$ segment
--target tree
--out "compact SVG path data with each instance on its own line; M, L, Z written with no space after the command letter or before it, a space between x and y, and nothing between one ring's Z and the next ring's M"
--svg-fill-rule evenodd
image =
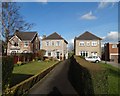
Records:
M38 51L38 59L43 60L43 58L45 54L46 51L42 49Z
M5 42L6 46L9 40L10 36L12 36L16 29L17 30L23 31L30 30L33 26L35 24L32 24L25 22L23 18L22 17L19 12L20 8L17 4L18 3L12 2L3 2L2 5L2 13L0 15L2 17L1 21L2 19L2 35L5 39ZM6 47L6 52L7 50L7 45Z

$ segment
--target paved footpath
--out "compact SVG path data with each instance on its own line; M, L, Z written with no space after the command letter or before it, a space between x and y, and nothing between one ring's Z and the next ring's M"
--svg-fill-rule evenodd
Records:
M110 62L108 60L106 64L108 64L118 68L120 68L120 63ZM105 61L101 61L104 63L105 63Z
M52 96L54 93L54 95L57 94L60 96L60 95L65 94L76 94L77 96L77 93L74 89L70 83L68 79L68 72L70 64L69 63L68 64L69 60L66 60L62 62L55 67L49 74L35 85L33 86L29 92L29 96L32 94L39 94L39 96L43 94L48 94L48 96Z

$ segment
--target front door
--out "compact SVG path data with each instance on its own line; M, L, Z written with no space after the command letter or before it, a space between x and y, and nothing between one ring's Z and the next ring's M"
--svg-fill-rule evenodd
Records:
M57 52L57 59L59 59L59 52Z

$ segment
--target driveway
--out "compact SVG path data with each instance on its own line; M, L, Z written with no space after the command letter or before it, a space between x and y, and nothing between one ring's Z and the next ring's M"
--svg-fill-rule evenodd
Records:
M70 60L66 60L62 62L55 67L49 74L34 86L30 89L29 94L29 96L32 94L38 94L40 95L45 94L49 94L47 95L49 96L49 95L52 96L56 94L59 96L63 94L71 94L75 95L76 94L77 96L77 92L76 92L71 84L68 79L68 74L70 63L69 65Z

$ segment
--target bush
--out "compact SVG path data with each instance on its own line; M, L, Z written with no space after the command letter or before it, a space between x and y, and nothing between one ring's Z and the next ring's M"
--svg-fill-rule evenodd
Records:
M80 58L85 59L85 57L84 56L80 56Z
M42 49L37 52L38 56L39 61L40 60L44 60L44 56L46 51Z
M3 58L2 56L2 86L3 94L5 90L9 88L12 75L12 73L14 65L13 57L11 56L12 57L8 56L4 56Z
M18 60L17 65L22 65L22 63L23 62L19 61Z

